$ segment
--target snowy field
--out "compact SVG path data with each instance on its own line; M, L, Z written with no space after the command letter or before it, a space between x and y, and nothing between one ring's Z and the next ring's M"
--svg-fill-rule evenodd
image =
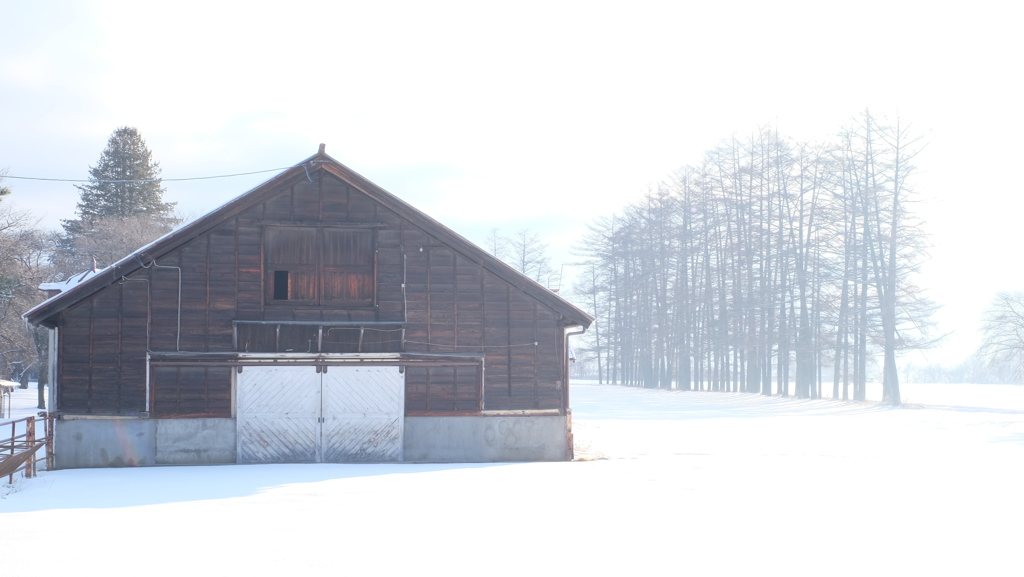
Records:
M318 568L345 575L524 575L1023 575L1024 563L1024 386L923 385L903 387L910 405L897 409L870 404L769 398L743 394L651 391L610 386L572 385L575 436L580 462L564 463L420 465L256 465L55 471L2 488L0 576L70 569L84 574L125 575L153 574L309 575ZM16 415L35 413L35 390L16 391Z

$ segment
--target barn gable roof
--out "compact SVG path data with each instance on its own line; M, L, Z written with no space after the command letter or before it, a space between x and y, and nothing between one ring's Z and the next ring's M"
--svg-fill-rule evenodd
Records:
M278 187L294 179L308 178L322 170L339 178L434 237L460 255L482 267L563 316L568 326L589 327L594 318L548 289L519 272L426 214L327 155L322 144L319 152L293 166L201 217L144 246L76 286L45 301L24 314L24 318L33 324L55 327L59 313L157 259L218 226L274 193Z

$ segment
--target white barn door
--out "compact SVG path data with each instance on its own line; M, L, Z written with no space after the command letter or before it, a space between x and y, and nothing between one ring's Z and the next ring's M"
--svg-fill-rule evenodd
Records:
M237 377L236 387L237 403L237 462L242 463L277 463L316 462L320 434L321 394L321 375L315 372L315 367L295 367L273 366L269 367L246 367Z
M245 367L236 382L237 408L237 459L238 463L307 462L368 462L401 461L403 457L404 376L397 367L329 367L327 373L319 374L313 366L294 367L272 366L268 367Z
M323 411L322 454L323 462L368 462L401 461L403 456L404 376L397 367L330 367L323 377Z

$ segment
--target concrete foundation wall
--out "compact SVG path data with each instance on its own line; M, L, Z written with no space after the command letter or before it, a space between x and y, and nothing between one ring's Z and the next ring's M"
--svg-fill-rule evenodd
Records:
M156 464L156 421L145 419L69 419L55 422L54 447L55 467L59 469L78 468L144 466Z
M55 465L57 469L167 465L206 465L236 462L236 422L232 419L102 419L66 419L55 423ZM502 416L406 417L404 425L404 462L482 462L561 461L566 459L566 417L557 415L529 416Z
M404 460L408 462L498 462L521 461L565 461L567 456L566 441L566 417L558 415L539 416L494 416L406 417L404 432Z
M235 425L233 419L66 419L55 423L54 454L57 469L78 468L147 466L164 464L185 465L202 465L235 462Z
M222 418L198 418L194 419L162 419L157 421L156 434L156 463L171 465L202 465L232 463L236 463L236 425L234 419Z

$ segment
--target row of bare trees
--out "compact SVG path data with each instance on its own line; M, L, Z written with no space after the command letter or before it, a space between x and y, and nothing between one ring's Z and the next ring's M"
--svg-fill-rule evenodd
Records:
M767 127L746 138L732 138L706 154L701 164L685 167L617 215L593 223L577 251L586 261L574 289L575 298L598 317L585 348L576 353L599 380L658 388L702 389L819 397L830 382L832 398L864 399L868 372L881 364L885 403L901 402L895 359L899 349L927 346L932 306L912 283L926 244L919 223L909 208L912 196L908 181L920 143L900 121L882 123L866 111L829 143L815 144L793 142Z

